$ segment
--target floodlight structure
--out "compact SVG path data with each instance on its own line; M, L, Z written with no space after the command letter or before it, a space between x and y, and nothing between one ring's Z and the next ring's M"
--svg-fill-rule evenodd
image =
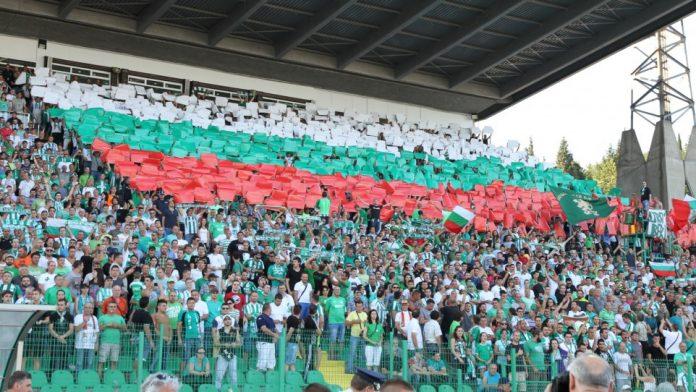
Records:
M684 158L673 129L673 124L679 121L696 121L693 101L683 20L657 31L654 50L647 52L638 48L645 58L632 73L636 88L632 93L631 114L631 128L622 134L617 167L617 184L626 197L640 192L642 180L646 180L653 193L667 208L671 205L671 198L682 198L687 188L696 190L696 136L692 128L686 159ZM635 119L645 120L654 127L653 136L646 162L639 145L634 126Z

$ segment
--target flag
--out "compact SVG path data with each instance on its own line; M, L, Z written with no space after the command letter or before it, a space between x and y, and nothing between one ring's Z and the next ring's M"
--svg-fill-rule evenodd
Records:
M606 198L594 198L590 195L581 194L573 191L555 187L551 187L551 191L553 192L566 216L569 223L573 224L592 219L602 217L607 217L616 208L609 206Z
M445 229L453 233L457 233L461 232L464 227L474 218L475 214L472 212L460 206L456 206L446 217L444 221L444 225Z
M696 216L696 200L689 198L684 200L676 199L672 199L672 205L673 207L670 213L673 223L673 231L676 232L693 220Z
M94 223L71 220L60 219L56 218L49 218L46 222L46 233L50 236L55 236L59 235L60 228L65 227L69 228L74 235L76 235L80 232L84 232L88 236L96 227Z
M655 276L663 278L672 278L676 277L676 264L665 262L654 262L650 261L650 266Z

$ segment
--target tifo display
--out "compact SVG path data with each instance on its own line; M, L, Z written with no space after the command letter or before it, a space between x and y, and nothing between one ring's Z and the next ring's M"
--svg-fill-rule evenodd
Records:
M1 76L0 112L8 112L1 130L0 293L4 304L54 305L56 310L43 314L24 338L21 367L31 372L34 387L43 390L135 391L150 374L178 377L186 391L297 391L315 382L336 391L348 389L359 368L406 380L422 392L543 390L583 353L593 353L610 363L616 390L653 390L659 382L694 391L696 257L691 256L696 227L691 222L692 200L675 200L673 211L662 210L646 185L635 200L620 197L620 189L604 194L593 180L580 180L521 151L514 140L495 147L490 129L478 130L455 124L411 123L405 116L350 113L307 106L171 95L128 85L106 87L69 82L43 68L18 70L6 67Z

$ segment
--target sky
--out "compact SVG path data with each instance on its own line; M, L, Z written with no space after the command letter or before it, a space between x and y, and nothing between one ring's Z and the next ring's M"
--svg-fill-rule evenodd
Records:
M631 73L645 58L636 48L647 50L654 49L658 42L653 35L614 54L499 113L492 117L477 123L478 127L491 126L494 130L493 140L495 144L500 145L511 139L519 141L523 147L527 146L529 138L533 138L536 157L554 163L559 143L562 137L566 138L574 158L584 167L591 163L599 162L611 144L617 146L623 130L630 128L630 112L631 90L639 91L639 84L633 81ZM683 20L690 67L696 69L696 13ZM644 152L648 151L654 126L636 116L634 125L639 141ZM675 131L681 135L684 145L688 141L693 122L690 112L675 124ZM683 88L688 88L684 77L678 84ZM691 74L692 84L696 84L696 70Z

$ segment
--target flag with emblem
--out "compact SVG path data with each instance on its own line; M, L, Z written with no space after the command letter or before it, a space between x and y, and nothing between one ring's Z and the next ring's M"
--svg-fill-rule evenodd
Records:
M455 208L445 217L444 224L445 229L453 233L457 233L461 232L466 225L474 218L475 214L472 212L460 206L455 206Z
M582 194L566 189L551 187L551 191L553 192L568 220L572 224L576 224L583 221L601 217L607 217L616 207L609 206L606 198L595 198L591 196Z

